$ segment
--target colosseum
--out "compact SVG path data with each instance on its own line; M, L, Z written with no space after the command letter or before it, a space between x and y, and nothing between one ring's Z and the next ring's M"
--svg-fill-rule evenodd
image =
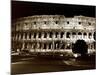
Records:
M88 54L91 54L96 52L96 46L95 48L96 42L95 36L96 32L96 19L94 17L90 17L79 15L81 16L66 17L63 15L34 15L32 16L24 17L14 20L12 24L12 29L11 33L12 33L11 37L12 47L11 46L12 51L20 52L25 51L26 51L34 55L34 54L38 53L39 54L57 54L55 53L62 54L73 54L72 47L74 43L78 40L84 40L88 46Z

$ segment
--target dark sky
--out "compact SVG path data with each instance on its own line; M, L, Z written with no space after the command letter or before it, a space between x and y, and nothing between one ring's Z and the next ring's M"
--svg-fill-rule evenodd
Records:
M95 17L95 14L96 6L89 6L77 5L63 4L59 4L49 3L45 3L31 2L16 1L12 1L11 6L12 4L11 14L12 12L11 16L12 14L12 19L16 19L22 17L34 15L65 15L67 17L71 17L75 15L80 15L92 17Z

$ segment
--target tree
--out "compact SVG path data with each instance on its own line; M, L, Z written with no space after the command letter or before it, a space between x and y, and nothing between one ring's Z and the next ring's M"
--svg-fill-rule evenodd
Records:
M84 40L78 40L74 43L76 44L73 44L72 49L73 53L80 53L82 55L86 54L88 51L88 46Z

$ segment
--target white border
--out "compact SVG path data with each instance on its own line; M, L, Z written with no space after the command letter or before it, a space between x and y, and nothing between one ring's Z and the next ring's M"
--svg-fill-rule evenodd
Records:
M85 5L96 5L96 1L94 0L13 0L16 1L24 1L33 2L31 1L40 2L45 2L56 3L60 3L67 4L65 3L72 4L77 4L82 5L80 4Z
M11 45L10 41L11 42L10 38L10 34L11 28L10 29L11 23L10 16L11 18L10 11L11 7L10 6L10 0L0 0L0 75L10 75L10 43ZM99 2L100 4L99 0L35 0L37 1L33 0L23 0L24 1L28 1L43 2L58 3L73 4L92 5L96 5L97 7L97 16L96 21L97 21L96 25L97 45L97 50L96 48L97 52L97 69L95 70L88 70L72 71L57 72L45 73L37 73L33 75L51 75L49 74L56 75L54 74L63 75L67 75L65 74L70 75L99 75L99 71L100 67L99 68L100 64L99 66L100 62L100 60L99 55L100 57L99 43L100 39L99 41L100 38L99 33L100 24L99 19L100 21L99 15L100 17L99 13L100 15L100 10L99 6L100 6ZM21 1L22 1L22 0L18 0ZM32 75L34 74L29 74ZM27 75L29 75L28 73Z
M8 0L0 0L0 27L1 25L0 30L0 75L8 75L10 72L10 1Z

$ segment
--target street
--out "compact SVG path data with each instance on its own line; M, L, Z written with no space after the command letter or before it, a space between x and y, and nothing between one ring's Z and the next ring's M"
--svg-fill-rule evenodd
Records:
M49 72L53 72L66 71L80 70L95 69L95 60L93 59L96 59L92 57L88 57L88 59L82 60L84 59L80 60L77 60L73 58L65 59L51 59L47 58L33 57L27 57L23 56L25 57L16 57L18 58L14 57L17 59L12 58L11 69L11 71L12 75L18 74L22 74L35 73Z

